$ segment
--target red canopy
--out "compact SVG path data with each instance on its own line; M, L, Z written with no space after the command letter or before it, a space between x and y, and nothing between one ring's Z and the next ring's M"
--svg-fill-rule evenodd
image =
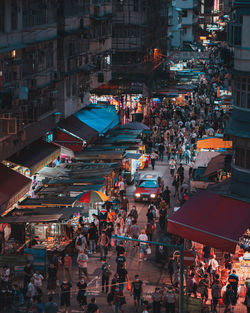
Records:
M168 223L168 232L175 234L187 239L229 252L234 252L237 243L239 239L250 226L250 203L241 201L209 192L203 191L190 198L180 209L169 218Z
M5 210L6 210L16 203L29 191L32 180L22 175L15 171L0 163L0 214L3 214Z

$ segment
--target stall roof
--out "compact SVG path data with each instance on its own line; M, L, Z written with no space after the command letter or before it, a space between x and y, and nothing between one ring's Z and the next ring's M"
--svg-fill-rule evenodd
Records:
M249 227L249 221L250 203L241 201L206 191L203 191L190 198L181 208L168 219L168 226L167 231L187 239L194 241L216 248L233 253L240 237L242 236ZM221 221L216 223L215 221Z
M209 176L215 173L220 170L223 170L225 166L225 158L228 154L228 152L224 152L214 157L210 160L206 169L204 173L203 172L203 177Z
M67 185L76 185L87 186L93 184L97 184L102 183L105 181L104 177L93 177L91 178L73 179L60 179L56 178L50 179L47 183L46 181L46 185L50 186Z
M98 131L92 128L82 121L75 116L72 115L66 119L60 121L59 124L59 129L73 135L75 135L88 143L89 142L99 134Z
M60 147L51 143L48 143L40 139L39 139L19 152L14 155L7 160L8 161L15 164L20 165L29 169L30 169L30 174L31 176L35 174L41 169L47 165L55 160L60 154Z
M125 129L140 130L150 130L150 128L146 125L142 123L138 122L132 122L122 125L122 128Z
M57 207L66 206L70 206L75 202L75 198L71 197L60 197L56 196L58 197L44 198L46 199L40 199L34 198L36 199L31 198L27 198L20 203L19 206L21 208L30 207L34 207L53 206L59 206Z
M100 134L106 133L109 129L111 129L117 125L119 124L119 119L114 106L104 106L92 105L74 114L75 117L86 124L93 129L94 129Z
M103 139L102 143L107 144L112 144L112 143L116 144L121 143L121 144L126 143L132 143L136 145L140 144L141 140L142 139L136 139L136 137L132 138L134 137L131 138L131 136L119 136L115 137L112 137Z
M143 155L139 153L128 153L130 152L126 153L125 158L126 158L137 159L135 160L141 159L139 158Z
M104 182L103 184L99 184L83 185L71 185L58 186L42 187L42 189L37 193L39 196L42 195L55 195L62 194L70 192L86 192L90 190L95 190L99 191L104 185Z
M34 212L34 210L29 208L23 209L18 209L13 212L16 213L18 212L18 215L9 215L3 218L17 218L21 217L24 218L24 217L28 218L32 216L35 219L37 215L39 219L39 223L43 216L47 217L46 218L45 222L49 220L53 221L55 215L60 215L59 219L62 220L66 220L71 219L72 215L80 213L83 216L88 216L89 210L89 209L88 205L86 205L82 207L67 207L60 208L56 207L49 207L37 208ZM50 219L49 216L53 216ZM22 222L22 218L20 222ZM13 223L15 223L14 220ZM0 221L1 223L1 218Z
M219 155L220 155L220 153L215 151L199 151L195 160L194 164L194 168L203 167L207 167L211 159Z
M9 208L16 203L20 199L29 191L31 183L31 180L15 171L0 163L0 214L2 214Z
M81 152L75 153L75 159L78 160L98 160L102 159L111 160L121 160L123 157L124 152L123 150L119 151L105 150L107 151L99 150L90 151L86 150Z
M16 223L27 223L46 222L54 222L59 220L62 216L62 214L51 214L47 215L33 215L15 216L8 216L1 218L0 219L0 223L9 223L7 224Z

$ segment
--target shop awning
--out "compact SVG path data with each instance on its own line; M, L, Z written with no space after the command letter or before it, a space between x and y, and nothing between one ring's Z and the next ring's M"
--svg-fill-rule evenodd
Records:
M224 141L223 138L217 137L211 137L207 138L201 139L197 141L197 151L199 151L201 149L212 149L216 150L223 149L232 149L232 141Z
M48 206L55 207L62 207L66 206L67 207L72 206L75 200L75 198L69 197L62 197L54 196L56 197L51 197L42 199L32 198L27 198L19 204L19 208L29 208L46 207L50 207Z
M250 203L223 196L221 195L205 191L203 191L190 198L181 208L168 219L168 232L172 233L187 239L229 252L234 252L239 239L250 226Z
M15 164L29 169L30 171L30 176L32 176L38 172L47 165L54 161L59 155L60 157L60 147L57 146L51 143L48 143L44 141L39 139L7 160L8 161Z
M31 180L15 171L0 163L0 214L3 214L5 211L16 203L29 191L31 183Z
M214 174L218 172L216 171L223 170L225 166L225 158L228 154L228 152L224 152L226 153L222 153L214 157L210 160L206 169L204 173L203 172L203 177L209 176Z
M64 215L62 214L51 214L49 215L33 215L15 216L8 216L1 218L0 219L0 223L9 223L7 224L16 223L33 223L52 222L56 222Z
M76 117L72 115L73 116L71 116L64 120L60 121L59 125L59 129L65 132L69 135L70 135L74 138L75 137L84 141L87 143L91 142L94 138L98 136L98 131L88 126L87 124L80 120ZM63 140L62 142L55 141L58 142L56 143L63 144Z
M78 112L73 115L80 120L82 122L86 124L90 127L95 130L100 134L106 133L109 129L111 129L117 125L119 124L119 119L114 106L91 106Z
M221 153L214 151L199 151L195 160L194 164L194 168L205 167L207 167L212 158L213 158L219 155Z

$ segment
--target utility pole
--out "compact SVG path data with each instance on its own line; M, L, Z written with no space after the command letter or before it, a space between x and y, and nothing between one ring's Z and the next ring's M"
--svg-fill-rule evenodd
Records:
M113 235L112 238L117 239L132 241L138 242L141 243L147 243L152 245L165 246L171 248L173 248L180 251L180 284L179 303L179 313L184 313L184 278L183 280L184 272L184 244L177 245L169 244L162 242L160 242L146 241L132 238L123 236L119 236Z

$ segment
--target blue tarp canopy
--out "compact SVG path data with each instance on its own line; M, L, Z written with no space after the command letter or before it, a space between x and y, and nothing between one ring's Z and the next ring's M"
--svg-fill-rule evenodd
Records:
M119 119L114 106L99 106L95 105L97 106L90 106L86 109L84 109L74 114L74 116L78 118L78 119L86 124L90 127L97 131L101 134L105 133L110 129L114 127L119 124Z

